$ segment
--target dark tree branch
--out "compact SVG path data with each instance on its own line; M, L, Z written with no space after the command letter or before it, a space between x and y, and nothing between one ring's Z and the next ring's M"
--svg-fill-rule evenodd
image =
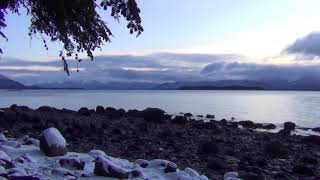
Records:
M31 23L29 29L29 35L32 36L35 34L44 34L48 36L51 41L58 41L62 42L67 56L72 56L74 53L78 58L78 53L82 52L86 52L87 56L93 59L93 51L98 48L99 49L106 42L110 42L110 38L113 34L96 10L100 5L104 10L111 9L111 16L118 20L122 17L124 17L128 23L127 26L131 34L136 33L138 37L143 32L143 28L141 25L140 11L135 0L102 0L99 5L96 0L0 0L0 37L7 39L5 35L1 30L6 27L5 20L5 15L9 10L13 13L19 14L19 9L22 7L26 9L29 16L31 16ZM65 56L61 55L61 57L64 62L64 68L68 73L68 67L65 60ZM46 41L44 39L44 45L46 49L48 49ZM0 53L2 53L1 48Z

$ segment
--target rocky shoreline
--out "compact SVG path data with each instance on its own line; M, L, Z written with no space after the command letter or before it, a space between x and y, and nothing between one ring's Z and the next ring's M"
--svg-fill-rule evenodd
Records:
M212 179L223 179L224 174L231 171L238 172L241 178L246 180L273 179L320 179L320 137L313 135L307 136L291 135L295 128L295 124L289 122L284 124L284 128L277 133L255 131L255 129L273 129L277 126L270 124L259 124L248 121L232 122L225 120L215 120L213 115L207 115L205 119L210 121L194 120L192 114L188 113L174 117L166 114L161 109L149 108L143 111L106 108L99 106L93 111L83 107L78 111L63 109L59 110L51 107L44 106L34 110L24 106L13 105L9 108L0 109L0 132L5 132L6 136L17 137L26 134L33 138L38 139L41 131L50 127L54 127L58 129L68 142L68 150L78 152L88 152L93 149L98 149L104 151L110 156L117 157L134 161L138 159L164 159L174 162L180 167L190 167ZM314 127L314 131L320 130Z

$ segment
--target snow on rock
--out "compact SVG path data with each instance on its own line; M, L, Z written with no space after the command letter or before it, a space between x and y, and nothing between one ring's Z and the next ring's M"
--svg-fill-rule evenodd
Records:
M55 128L49 128L43 131L42 132L40 138L40 149L48 156L62 156L66 154L67 153L66 146L66 141L59 131Z
M145 168L149 165L149 161L141 159L139 159L134 162L140 166L140 167Z
M7 153L1 150L0 151L0 160L5 161L11 161L11 159L7 154Z
M139 159L134 162L130 162L127 160L107 156L105 152L97 150L92 150L88 153L83 153L67 152L66 154L59 156L46 156L43 152L41 147L26 143L30 139L27 135L17 139L8 138L6 142L0 142L0 180L1 180L1 176L16 180L28 179L26 180L77 180L75 179L84 180L86 179L91 180L101 180L130 179L171 180L208 180L207 176L201 176L194 170L190 168L186 168L185 170L180 170L175 163L165 160L158 159L149 161L141 159ZM61 146L65 148L66 144L64 139L58 131L53 128L42 133L42 137L48 147L57 147ZM15 146L16 143L20 144L19 146Z
M106 156L105 152L98 150L92 150L87 154L95 157L102 156Z
M6 169L2 166L0 166L0 176L6 175L7 173Z
M0 134L0 142L6 142L7 140L8 139L4 136L6 135Z
M95 162L95 167L94 171L96 175L111 177L121 179L127 179L129 178L129 174L130 172L126 169L112 162L106 158L105 158L101 156L98 156Z
M40 141L33 138L29 138L25 140L24 144L29 145L40 146Z
M234 172L228 172L224 174L224 180L242 180L238 178L239 174L240 173Z

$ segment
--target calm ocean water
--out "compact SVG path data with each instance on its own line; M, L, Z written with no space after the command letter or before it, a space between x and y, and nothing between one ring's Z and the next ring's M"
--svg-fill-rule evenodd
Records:
M25 105L34 108L44 105L47 105L59 108L66 108L76 110L82 107L94 108L98 105L109 106L127 109L143 109L149 107L157 107L162 109L171 114L175 114L181 112L190 112L196 115L215 114L217 119L229 119L234 116L237 120L249 120L266 123L266 122L278 124L288 121L294 122L301 126L310 127L320 127L320 92L304 91L147 91L143 90L139 91L125 91L93 90L89 91L83 90L34 90L14 91L0 90L0 107L7 107L12 104Z

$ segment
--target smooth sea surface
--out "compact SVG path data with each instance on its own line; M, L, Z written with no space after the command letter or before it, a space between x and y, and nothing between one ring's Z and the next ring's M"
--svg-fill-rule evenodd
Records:
M30 90L16 91L0 90L0 107L5 108L13 104L24 105L34 108L44 105L52 106L58 108L64 108L77 110L81 107L95 108L97 105L108 106L118 108L143 110L148 107L158 107L170 114L176 114L180 112L190 112L195 115L215 114L216 119L231 119L233 116L237 120L251 120L256 122L281 124L286 121L292 121L303 127L320 127L320 92L312 91L217 91L183 91L167 90L169 91L147 90L132 91L124 90Z

